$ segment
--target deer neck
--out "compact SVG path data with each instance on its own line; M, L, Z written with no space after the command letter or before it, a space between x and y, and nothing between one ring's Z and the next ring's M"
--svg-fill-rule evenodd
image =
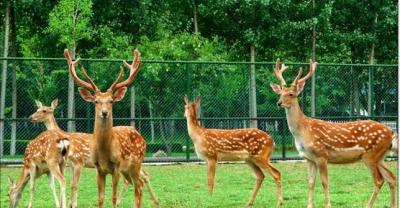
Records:
M95 117L94 133L93 135L94 139L94 143L97 149L102 152L105 151L111 151L112 144L113 138L113 118L111 113L107 118L101 118L98 116ZM96 115L98 115L97 112Z
M304 125L307 125L307 122L308 118L302 111L297 100L292 104L292 106L288 108L285 108L285 110L287 121L289 128L292 134L297 135L295 134L300 134L301 130L304 129Z
M188 132L191 138L196 141L197 139L198 141L198 137L201 133L201 131L203 128L199 123L199 122L195 116L193 115L191 115L187 117L186 116L188 128Z
M61 130L56 121L54 115L51 115L48 119L48 120L44 122L45 125L47 130Z

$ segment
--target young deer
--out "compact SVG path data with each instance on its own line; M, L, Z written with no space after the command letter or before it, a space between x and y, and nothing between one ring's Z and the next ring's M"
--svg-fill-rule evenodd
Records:
M54 111L58 104L58 100L56 99L52 101L51 106L44 106L39 100L34 100L38 108L36 112L30 116L32 122L43 122L48 130L58 131L64 134L69 135L70 141L70 148L67 157L68 160L71 165L72 174L71 195L71 208L77 208L78 189L81 171L83 167L94 168L94 164L90 157L90 143L92 139L92 135L85 133L72 133L63 131L58 125L55 119L54 115Z
M281 207L283 199L282 197L281 176L280 172L274 167L270 163L269 159L272 154L274 146L274 141L267 133L255 128L226 130L216 129L207 129L201 126L197 118L197 109L200 104L200 97L196 97L195 102L190 102L187 96L184 97L185 105L185 115L187 122L188 132L193 141L196 152L199 157L206 160L208 168L208 188L210 193L212 194L214 185L215 172L217 161L245 161L252 169L256 177L256 183L252 194L247 205L252 206L263 181L265 176L264 175L263 170L268 172L274 179L277 185L278 203L278 207Z
M30 208L32 207L34 187L35 185L35 180L42 175L46 173L48 176L50 185L56 205L56 207L60 207L65 208L66 206L65 184L64 177L64 170L66 163L66 154L68 153L69 145L68 135L66 135L58 131L45 131L40 134L29 143L25 151L22 170L18 182L15 184L12 178L8 176L9 185L10 189L8 193L10 202L9 207L12 208L17 208L24 188L30 180L30 198L28 206ZM60 185L60 192L61 204L58 198L55 189L54 180L54 176Z
M56 121L54 115L54 111L58 104L58 99L56 99L51 102L51 106L47 106L43 105L39 100L34 100L38 108L36 112L30 116L31 120L34 122L43 122L48 130L57 130L69 135L70 145L69 152L67 156L68 160L71 164L72 174L72 182L71 203L71 207L73 208L77 207L78 188L80 177L81 170L83 167L90 168L94 168L94 164L92 160L90 150L91 146L91 142L93 139L93 135L85 133L71 133L63 131L59 126ZM143 169L141 173L141 178L146 185L149 191L152 198L154 204L159 204L153 192L146 172ZM118 205L122 198L123 194L128 188L129 184L124 179L124 184L119 197L117 205Z
M385 166L384 159L385 154L390 148L394 136L392 131L386 126L375 121L369 120L358 121L342 123L334 123L308 117L300 109L297 97L303 90L306 80L310 78L315 70L317 63L310 61L310 70L306 76L301 79L302 68L300 68L299 73L291 85L287 85L282 75L283 71L287 68L283 63L281 69L279 58L276 63L274 71L276 76L281 83L281 86L271 83L271 87L275 93L280 94L280 98L277 104L285 109L288 124L289 128L295 139L296 147L300 155L307 160L309 177L308 184L308 208L313 207L313 196L315 181L317 170L319 170L322 184L325 193L326 207L331 207L328 186L328 174L327 163L334 163L338 164L351 163L362 159L369 168L373 176L375 187L367 207L372 207L385 180L389 183L391 200L390 207L395 208L395 188L396 181L395 177L389 169Z
M69 71L72 75L76 83L81 86L78 90L80 94L85 101L94 103L95 107L95 120L92 146L91 148L93 161L96 167L97 173L98 195L98 201L99 207L104 207L104 202L105 180L107 174L112 174L112 197L113 207L117 207L117 187L120 174L122 174L126 181L135 186L135 207L141 207L141 201L143 182L140 177L142 170L142 163L144 159L144 155L146 150L146 143L142 136L137 132L135 128L128 126L113 127L112 107L113 103L122 100L127 90L127 86L132 83L134 77L140 69L140 54L136 49L134 59L131 65L124 61L124 63L130 70L129 76L126 81L120 82L123 72L123 67L120 71L116 80L105 93L101 92L90 77L87 75L86 70L82 69L83 74L88 82L82 80L77 76L74 65L80 60L72 61L70 56L68 50L64 50L64 55L69 66ZM88 89L94 91L93 95Z

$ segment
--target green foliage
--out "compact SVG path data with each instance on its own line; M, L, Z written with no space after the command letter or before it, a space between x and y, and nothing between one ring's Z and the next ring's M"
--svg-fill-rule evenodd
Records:
M93 14L92 11L92 0L61 0L57 6L50 12L49 17L49 26L46 30L51 34L58 35L60 43L65 44L69 48L76 48L76 42L82 39L90 39L92 35L90 20Z

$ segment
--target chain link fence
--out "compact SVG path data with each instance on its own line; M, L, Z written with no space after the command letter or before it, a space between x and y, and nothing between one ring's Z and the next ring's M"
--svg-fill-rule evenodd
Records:
M288 129L283 108L277 108L276 102L280 98L270 88L269 83L278 82L273 73L273 63L265 62L248 63L242 62L189 62L167 61L143 61L143 65L122 101L113 105L114 126L125 125L135 126L147 142L146 162L167 162L174 161L181 162L198 160L191 140L187 132L186 121L183 115L184 107L183 96L187 95L192 99L199 94L202 98L200 113L200 122L207 128L229 129L238 128L246 128L256 125L260 129L266 131L274 138L276 145L273 159L289 159L298 157L293 138ZM0 121L3 126L0 133L2 162L21 159L27 144L41 132L45 130L44 124L31 122L28 117L36 111L35 99L41 100L44 105L49 105L53 99L59 98L59 105L55 111L56 120L62 129L67 130L67 123L72 121L73 131L84 132L93 132L94 105L83 100L77 92L77 86L74 90L75 100L75 117L67 118L68 100L68 69L65 59L0 58L3 61L7 61L7 74L4 116ZM307 82L305 89L299 97L299 102L305 114L332 121L346 121L360 119L371 119L384 122L396 132L398 127L397 119L398 115L397 106L397 65L318 64L315 74L314 92L312 88L312 79ZM117 77L122 60L104 60L82 59L81 62L100 89L106 90ZM294 79L301 65L308 71L308 64L288 63L289 69L283 74L288 83ZM252 92L256 93L256 100L249 99ZM255 79L255 87L250 87L251 79ZM251 108L255 101L256 109ZM311 108L313 102L315 102L315 108ZM255 67L252 74L251 66Z

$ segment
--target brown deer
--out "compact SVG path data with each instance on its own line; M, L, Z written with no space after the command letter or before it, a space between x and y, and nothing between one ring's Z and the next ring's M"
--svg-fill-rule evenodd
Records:
M304 87L306 80L310 78L315 71L317 63L310 60L310 69L308 73L305 77L301 78L302 68L300 68L299 73L291 85L287 85L282 75L287 67L283 63L281 67L279 59L276 62L274 70L276 76L281 83L281 86L271 83L270 85L275 93L280 94L280 98L277 105L285 109L289 129L295 139L296 147L301 157L305 158L308 163L308 172L309 176L308 183L308 208L313 207L313 195L317 171L319 171L323 188L325 193L326 207L331 207L328 185L328 174L327 163L333 163L338 164L351 163L359 160L363 160L370 170L374 180L375 188L367 207L372 207L385 180L389 183L391 200L389 205L393 208L395 207L395 195L396 179L392 172L385 166L384 159L385 154L390 148L394 135L391 129L384 125L378 122L370 120L364 120L342 123L334 123L308 117L301 111L297 98L302 91Z
M69 71L77 84L82 86L78 89L80 94L85 101L94 103L95 107L95 120L92 146L91 148L93 161L96 167L97 173L98 195L98 203L99 207L104 207L105 178L107 174L112 174L112 199L113 207L117 207L117 188L120 174L122 174L125 180L129 183L135 185L135 207L141 207L141 199L143 186L143 182L140 178L144 156L146 149L146 143L144 139L134 127L126 126L113 127L112 107L114 102L122 100L127 90L127 86L132 83L133 79L139 70L141 65L139 52L134 49L134 60L130 66L125 60L124 63L130 70L129 77L124 81L120 82L123 72L122 66L115 82L110 87L106 92L101 92L90 77L87 75L86 70L82 68L83 74L88 82L82 80L78 77L74 66L79 60L72 61L68 50L64 50L64 55L69 66ZM88 90L93 90L93 94Z
M69 152L67 156L69 163L71 163L72 175L71 207L73 208L77 207L78 188L79 184L80 174L83 167L90 168L94 168L94 164L91 157L91 144L90 144L93 139L93 135L85 133L71 133L63 131L59 126L56 121L54 115L54 111L58 105L58 99L56 99L51 102L51 106L47 106L43 105L39 100L34 100L38 108L36 112L30 116L31 120L34 122L43 122L48 130L57 130L69 135L70 145ZM149 191L151 197L154 204L158 204L157 198L156 198L149 181L147 173L143 169L141 173L141 178L146 185ZM129 184L124 179L124 185L120 194L117 205L118 205L121 200L124 193L128 189Z
M23 162L23 167L18 182L15 184L12 178L8 177L10 191L8 193L10 202L9 207L12 208L17 208L24 188L29 181L30 183L30 196L28 208L32 208L33 198L33 194L35 190L35 180L39 177L44 174L48 175L50 185L56 205L56 207L66 208L66 202L65 185L64 176L64 170L66 163L66 154L68 153L69 145L69 141L68 136L58 131L50 131L45 131L40 134L29 143L25 151ZM60 200L59 202L55 189L54 176L60 185Z
M217 161L245 161L251 168L253 170L256 177L256 183L252 194L247 205L252 206L264 179L264 175L263 170L268 172L274 179L277 185L278 203L278 207L281 207L283 199L282 195L281 174L276 168L271 165L269 159L272 154L274 146L274 141L267 133L255 128L225 130L219 129L207 129L201 126L197 118L197 110L200 105L200 97L196 97L195 102L190 102L187 96L184 97L185 105L185 115L187 122L188 133L192 140L198 157L206 160L208 168L208 188L211 195L214 188L214 180Z
M36 112L30 116L32 122L43 122L48 130L59 131L64 134L69 135L70 139L70 147L68 155L67 153L67 158L71 166L72 173L71 194L71 207L73 208L77 207L78 189L81 171L83 167L94 168L94 164L90 157L90 143L92 139L92 135L85 133L71 133L63 131L58 125L55 119L54 115L54 111L58 104L58 100L56 99L52 101L51 106L44 106L39 100L34 100L38 108Z

